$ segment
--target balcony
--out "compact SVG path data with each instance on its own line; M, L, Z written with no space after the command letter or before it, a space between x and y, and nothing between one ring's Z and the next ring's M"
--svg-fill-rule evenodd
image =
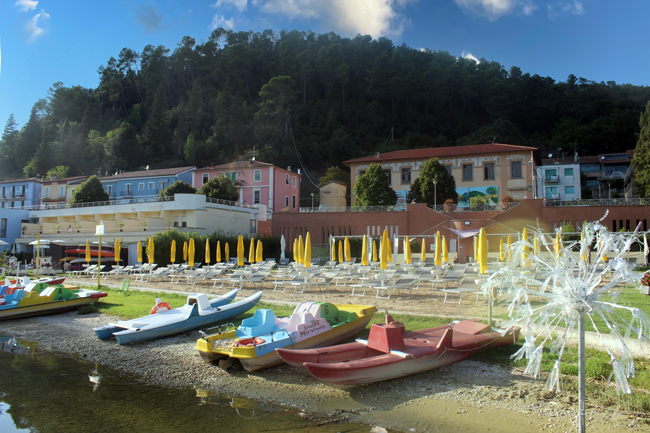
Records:
M125 191L121 191L120 193L120 197L132 197L133 195L133 191L131 190L127 190Z
M545 183L559 183L560 179L558 175L547 175L543 178Z

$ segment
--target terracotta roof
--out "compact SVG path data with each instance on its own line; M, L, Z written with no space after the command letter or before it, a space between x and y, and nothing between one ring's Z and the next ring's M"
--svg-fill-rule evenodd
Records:
M22 178L20 179L16 179L10 180L0 181L0 184L15 183L29 182L30 181L42 183L42 179L40 178Z
M379 154L379 158L375 155L344 161L346 165L368 162L376 162L397 160L426 159L434 157L440 158L464 155L484 154L510 152L523 151L529 152L531 151L535 152L539 150L534 147L495 143L483 144L465 146L458 146L434 148L414 149L393 151Z
M201 168L196 168L190 171L220 170L234 170L253 167L275 167L275 168L295 175L300 176L298 173L285 169L275 166L272 164L259 161L252 161L246 160L244 161L238 161L230 163L212 166L208 166Z
M49 179L43 180L44 185L45 184L49 183L68 182L73 182L84 179L87 179L88 176L72 176L74 177L70 177L55 179Z
M189 171L195 168L195 166L186 166L184 167L170 168L150 170L146 170L130 172L126 172L115 175L109 176L100 177L100 180L107 181L117 179L137 178L146 177L151 177L174 176L184 172Z

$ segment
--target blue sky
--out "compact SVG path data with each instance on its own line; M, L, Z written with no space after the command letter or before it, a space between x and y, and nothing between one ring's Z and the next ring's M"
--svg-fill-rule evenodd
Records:
M523 72L551 77L557 81L565 81L570 73L590 80L650 85L650 62L646 40L650 3L646 0L625 0L618 2L603 0L257 0L217 0L195 1L169 0L1 0L0 5L0 132L12 112L21 127L28 119L31 108L38 99L45 98L53 83L60 81L67 87L77 85L94 88L99 84L98 68L127 47L139 52L148 44L165 46L174 49L183 36L191 36L199 42L207 40L212 30L219 26L237 31L290 30L311 30L317 33L334 32L346 37L369 33L374 39L385 35L397 45L448 51L457 56L470 56L499 62L507 68L518 65Z

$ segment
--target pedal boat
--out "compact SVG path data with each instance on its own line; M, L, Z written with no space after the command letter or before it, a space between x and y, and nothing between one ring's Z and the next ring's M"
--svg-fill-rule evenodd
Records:
M251 372L283 363L275 349L282 348L303 349L331 345L355 335L367 326L376 310L374 306L346 305L339 305L327 303L301 302L290 317L277 318L271 309L258 309L253 317L243 320L241 326L235 330L209 335L197 340L196 348L206 362L220 360L220 367L230 364L226 358L239 361L246 371Z
M495 331L488 325L466 320L448 325L414 331L404 332L404 325L395 321L387 314L387 324L372 324L368 339L340 345L307 350L299 350L277 349L279 356L290 365L306 368L314 377L326 383L335 384L364 384L398 378L431 370L460 361L481 350L513 344L519 337L519 328Z
M94 329L96 336L100 339L107 339L115 337L120 345L165 337L213 325L221 321L225 321L244 313L254 307L259 301L262 295L262 291L236 302L232 302L237 296L238 288L210 301L205 293L196 293L188 295L185 305L175 309L161 310L154 314L130 320L116 322Z

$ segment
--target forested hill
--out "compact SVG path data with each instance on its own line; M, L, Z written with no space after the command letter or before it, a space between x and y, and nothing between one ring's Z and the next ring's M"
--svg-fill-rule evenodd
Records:
M404 45L396 46L388 39L373 40L369 35L347 39L332 33L293 32L235 32L217 29L206 42L199 44L192 37L184 37L175 48L148 45L139 52L127 47L100 67L98 88L66 87L58 82L33 108L28 123L18 132L12 116L6 123L0 148L1 176L6 179L44 174L55 166L69 166L68 175L88 174L174 166L219 164L256 155L258 160L282 166L304 167L315 182L331 166L352 158L393 149L473 144L492 141L540 147L544 151L586 154L620 151L635 147L639 117L650 97L650 87L593 82L570 75L564 83L537 75L523 74L519 67L505 68L496 61L460 59L445 51L415 50Z

